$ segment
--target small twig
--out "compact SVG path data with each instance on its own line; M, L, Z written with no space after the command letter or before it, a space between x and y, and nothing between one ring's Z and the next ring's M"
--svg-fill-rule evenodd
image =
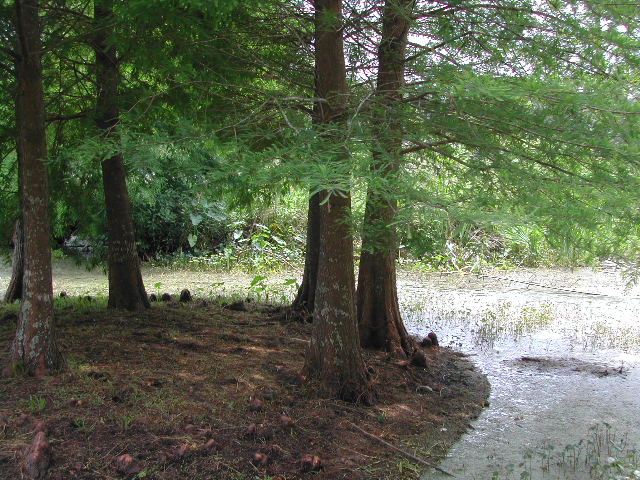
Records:
M350 422L348 422L351 426L364 435L370 439L375 440L389 448L395 451L416 462L433 469L439 472L451 477L455 477L456 476L427 461L395 446L389 443L381 438L374 435L366 431L354 424Z
M306 339L303 339L291 337L287 339L293 342L304 343L304 344L308 344L310 341Z
M354 412L360 414L365 414L372 418L377 418L379 416L367 410L360 408L353 407L348 405L338 403L331 401L326 401L327 405L329 405L335 408L340 408L338 409Z
M248 463L254 468L254 469L258 474L259 475L261 474L258 468L251 462Z

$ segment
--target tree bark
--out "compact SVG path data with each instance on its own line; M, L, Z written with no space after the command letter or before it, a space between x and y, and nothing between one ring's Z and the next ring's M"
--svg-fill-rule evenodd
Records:
M12 241L14 248L12 258L12 275L7 289L5 293L4 301L9 304L22 299L23 293L24 259L24 231L22 219L22 209L20 206L20 213L15 223ZM16 149L18 166L22 163L20 147L21 149L20 134L16 128ZM17 126L21 107L18 97L18 92L16 88L14 99L16 116L16 124ZM20 177L20 168L18 168L18 201L21 202L22 191L21 190L22 179ZM19 68L18 63L19 59L15 58L15 66L16 76Z
M7 289L5 293L4 301L7 303L12 303L22 298L23 292L24 257L24 238L22 224L22 218L16 220L13 237L13 241L14 247L12 257L12 275Z
M382 35L378 50L378 72L376 92L376 109L372 121L374 136L372 174L384 180L382 188L376 190L370 185L367 194L357 294L357 312L360 337L363 347L388 351L399 357L411 357L416 347L414 341L409 335L401 318L398 301L395 262L397 251L396 231L394 224L398 204L393 197L393 182L398 173L400 153L402 146L402 115L398 108L402 96L401 89L404 83L404 63L410 15L414 0L386 0L382 18Z
M46 164L47 150L41 57L41 31L38 0L16 0L16 30L18 38L19 58L17 62L17 122L20 178L21 184L22 218L24 229L24 260L23 297L16 334L11 350L10 361L13 367L37 375L46 375L60 368L63 362L55 341L50 240L51 231L48 176Z
M292 305L294 311L313 313L315 305L315 294L317 281L320 244L320 205L319 194L317 193L310 196L309 201L306 241L305 264L302 282Z
M296 312L312 314L315 306L315 292L317 283L318 267L320 248L320 222L321 222L319 193L310 194L308 208L307 231L305 259L305 263L302 282L292 305L292 309ZM315 101L311 116L312 124L318 125L322 123L322 118L323 106L321 102ZM314 86L314 93L317 98L321 98L318 88L318 64L315 65Z
M318 383L321 393L353 402L372 403L373 397L361 351L355 315L355 281L353 267L353 240L350 227L351 207L350 191L331 192L319 191L320 209L320 240L312 335L305 362L304 374ZM324 133L329 161L337 165L347 161L347 151L334 147L341 139L337 137L338 126L345 121L347 84L343 49L341 0L315 0L315 50L318 96L326 101L321 104L319 123L328 127Z
M102 171L108 229L109 235L108 246L109 308L121 308L133 311L150 307L142 278L139 258L135 241L135 235L126 180L126 173L122 155L118 153L102 161ZM94 39L94 47L96 59L96 80L97 90L96 125L101 129L106 140L117 138L117 128L119 121L118 95L119 73L116 50L109 40L113 32L113 0L97 0L94 5L94 17L96 24L96 33Z

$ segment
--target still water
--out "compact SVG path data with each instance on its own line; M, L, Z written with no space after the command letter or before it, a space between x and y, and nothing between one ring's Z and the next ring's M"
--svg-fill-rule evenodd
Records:
M405 278L398 283L407 327L411 332L422 336L432 330L438 333L441 343L466 353L488 377L492 387L490 405L473 424L473 429L454 446L440 467L463 479L576 479L605 478L590 472L584 458L600 456L596 463L614 463L640 442L640 300L635 289L628 290L618 271L542 271L538 270L496 274L492 276L434 275L419 280ZM434 472L425 472L423 479L447 478ZM632 470L629 476L622 475L618 478L636 478Z

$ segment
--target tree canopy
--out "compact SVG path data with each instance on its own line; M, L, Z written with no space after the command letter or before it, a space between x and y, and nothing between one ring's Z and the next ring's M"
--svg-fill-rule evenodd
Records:
M382 185L388 180L368 179L397 196L405 226L445 217L461 222L543 224L548 238L578 234L576 223L589 230L615 217L617 238L608 238L611 247L631 232L636 213L638 20L637 5L595 1L519 2L416 2L410 20L403 104L394 114L403 117L403 173L390 185ZM344 171L323 166L324 149L318 143L318 126L313 124L314 86L311 7L303 1L257 1L253 2L114 2L113 44L117 45L122 80L118 101L122 111L120 140L107 150L123 151L140 208L157 186L151 179L168 151L179 152L192 184L205 177L217 179L200 183L209 203L225 195L248 202L294 186L321 188L329 184L358 182L369 175L367 145L376 140L367 120L380 107L373 94L382 2L344 2L344 30L349 90L348 128L341 133L352 154L353 165ZM94 33L91 2L42 2L44 68L56 237L64 238L80 227L86 235L97 236L102 226L95 153L105 141L97 136L92 122L95 85L92 76L91 44ZM14 39L12 4L2 3L2 108L2 196L9 207L16 190L12 110ZM16 207L3 209L1 229L6 239L10 234ZM139 227L154 229L148 221L146 226L134 207Z

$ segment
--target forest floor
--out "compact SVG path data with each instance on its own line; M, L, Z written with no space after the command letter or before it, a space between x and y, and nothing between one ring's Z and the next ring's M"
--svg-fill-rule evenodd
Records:
M379 398L373 407L360 406L318 397L300 376L310 325L271 318L264 307L250 302L246 311L231 310L214 301L156 303L145 313L109 311L97 302L81 298L58 299L57 303L58 342L68 365L62 374L42 379L14 376L0 379L0 479L24 478L24 453L39 429L47 432L52 455L49 479L291 479L417 479L427 468L392 449L389 444L432 463L438 463L484 407L490 390L485 376L476 371L467 357L448 348L427 348L427 369L401 363L381 353L365 352ZM0 350L6 353L15 330L17 304L0 306Z

